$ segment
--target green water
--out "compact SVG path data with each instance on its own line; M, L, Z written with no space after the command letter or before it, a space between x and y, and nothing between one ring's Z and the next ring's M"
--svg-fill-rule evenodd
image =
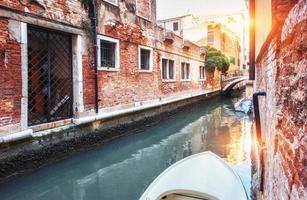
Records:
M177 161L187 156L208 150L213 151L231 164L241 177L248 193L250 186L250 138L251 122L249 118L242 114L238 114L233 111L233 105L237 98L226 98L218 97L202 103L161 122L154 126L145 128L136 134L120 138L87 152L78 154L65 160L43 168L0 185L0 200L12 200L68 200L72 199L79 200L137 200L152 181L166 168Z

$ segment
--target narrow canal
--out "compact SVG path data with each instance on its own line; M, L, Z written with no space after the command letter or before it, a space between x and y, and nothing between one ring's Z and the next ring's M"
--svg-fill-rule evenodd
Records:
M194 106L154 126L145 128L142 132L115 140L92 150L75 155L65 160L43 168L32 173L24 175L0 185L0 199L5 200L67 200L71 199L78 200L137 200L149 184L166 168L177 161L189 155L209 150L217 154L231 164L241 177L248 192L250 187L250 166L251 120L248 116L233 112L233 105L238 99L234 97L232 98L217 97Z

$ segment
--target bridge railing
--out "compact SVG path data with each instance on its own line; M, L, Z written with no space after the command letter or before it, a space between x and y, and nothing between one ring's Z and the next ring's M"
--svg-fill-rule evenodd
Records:
M240 78L238 77L248 76L248 70L231 70L233 71L228 71L226 74L222 75L221 79L222 83L221 82L222 88L224 87L230 82L234 80Z
M233 71L229 71L224 75L222 75L222 80L225 80L230 79L235 77L246 76L248 75L248 70L231 70Z

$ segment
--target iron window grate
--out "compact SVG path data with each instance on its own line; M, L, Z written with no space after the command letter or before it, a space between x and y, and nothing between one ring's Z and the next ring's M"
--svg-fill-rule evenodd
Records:
M28 32L28 125L34 125L59 120L69 118L72 116L72 105L73 101L72 88L72 72L71 49L71 36L68 35L32 27L29 27Z

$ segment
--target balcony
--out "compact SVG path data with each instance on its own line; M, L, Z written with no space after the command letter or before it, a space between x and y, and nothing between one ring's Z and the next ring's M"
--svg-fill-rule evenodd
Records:
M170 31L165 31L164 36L164 42L171 43L173 43L175 38L175 36L174 32Z
M191 41L187 40L184 40L182 47L183 49L188 50L194 45Z
M203 58L206 54L206 49L202 47L200 49L200 56L203 56Z

